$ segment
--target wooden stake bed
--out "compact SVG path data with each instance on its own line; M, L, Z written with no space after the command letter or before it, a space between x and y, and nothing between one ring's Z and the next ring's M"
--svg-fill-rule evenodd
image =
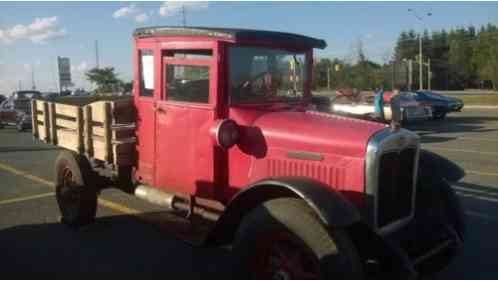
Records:
M135 127L135 121L132 98L109 101L98 101L81 105L76 105L38 100L32 100L32 110L33 132L34 137L51 144L86 155L90 158L104 161L109 164L120 166L133 165L134 161L136 139L134 135Z

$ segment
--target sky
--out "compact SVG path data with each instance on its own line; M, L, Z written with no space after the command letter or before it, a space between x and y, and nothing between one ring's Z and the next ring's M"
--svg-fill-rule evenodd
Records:
M99 42L100 66L113 66L122 80L131 80L132 32L137 27L164 25L180 25L182 21L180 10L181 2L0 2L0 94L8 95L20 86L25 89L32 87L32 72L37 89L44 91L53 91L57 89L56 56L65 56L71 59L73 81L76 87L92 88L90 83L84 79L84 73L96 65L95 52L95 39ZM328 48L315 52L318 57L352 58L357 41L362 41L365 53L371 59L380 63L389 60L397 37L402 30L439 30L471 25L478 26L489 23L498 24L498 2L184 2L187 25L260 29L298 33L327 40ZM420 21L407 10L411 8L420 16L433 13Z

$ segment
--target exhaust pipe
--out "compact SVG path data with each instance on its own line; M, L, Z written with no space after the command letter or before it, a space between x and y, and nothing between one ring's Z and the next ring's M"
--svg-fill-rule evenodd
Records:
M173 210L173 206L177 197L173 194L164 192L155 188L150 187L145 185L138 185L134 191L134 195L144 200L157 205Z
M220 213L198 205L192 199L190 202L185 199L178 196L172 193L168 193L152 187L144 185L138 185L133 192L135 196L148 202L154 204L164 207L172 211L186 211L190 213L188 214L194 213L204 218L210 220L215 221L220 217Z

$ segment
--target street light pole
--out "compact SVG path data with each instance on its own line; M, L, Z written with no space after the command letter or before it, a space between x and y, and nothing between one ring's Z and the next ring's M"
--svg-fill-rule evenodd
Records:
M418 58L419 68L419 90L423 90L423 62L422 43L422 32L419 32L419 36L418 34L419 40L419 54ZM415 10L414 10L410 8L407 10L410 12L422 23L423 18L418 15ZM433 14L431 13L427 13L426 16L430 16Z
M429 92L431 89L431 80L432 76L431 67L431 61L429 57L428 60L427 64L428 68L428 74L427 72L428 79L428 87L427 85Z

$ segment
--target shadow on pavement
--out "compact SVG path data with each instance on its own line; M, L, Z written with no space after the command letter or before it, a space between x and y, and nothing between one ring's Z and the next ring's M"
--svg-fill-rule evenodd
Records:
M498 251L498 189L464 182L460 182L452 184L457 191L463 205L464 209L467 228L463 251L446 270L437 276L437 278L448 279L496 279L498 275L498 261L495 256Z
M228 278L222 274L227 271L228 250L220 248L196 248L157 230L152 226L146 224L138 223L135 218L125 215L97 218L95 223L75 231L59 223L36 224L17 226L0 230L0 262L1 266L0 275L4 279L120 279L199 279Z
M496 128L487 128L487 122L492 121L498 121L498 117L480 116L450 116L443 120L430 120L422 122L410 124L405 128L417 132L422 138L422 143L438 143L456 139L458 137L450 137L434 136L434 134L449 133L470 133L491 132L498 131Z

